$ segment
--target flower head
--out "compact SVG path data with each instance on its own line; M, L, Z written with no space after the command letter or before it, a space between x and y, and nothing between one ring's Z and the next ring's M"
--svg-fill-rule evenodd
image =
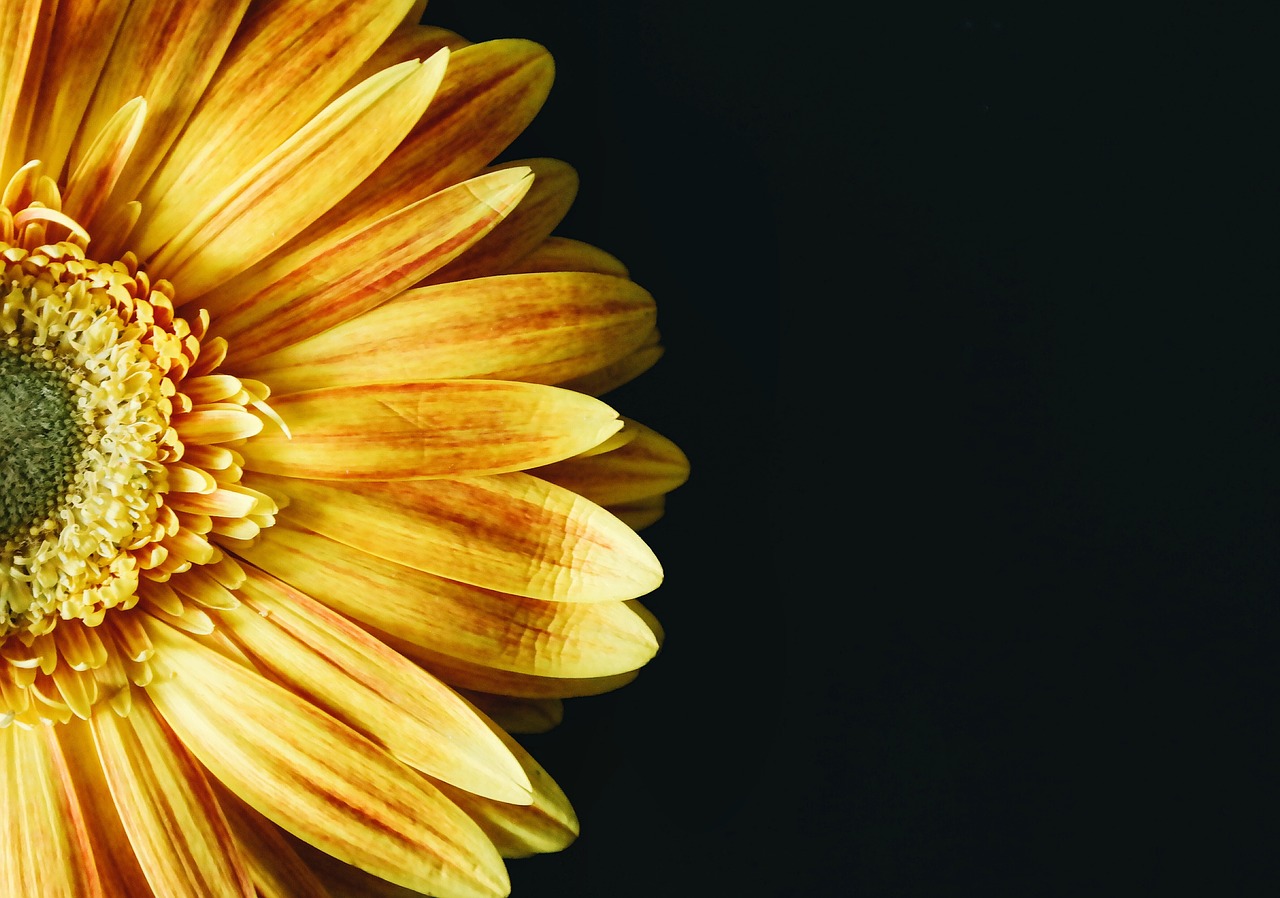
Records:
M423 3L379 0L167 3L27 0L0 11L0 821L0 894L28 896L338 896L398 888L436 895L505 895L504 858L562 849L578 831L568 799L511 735L554 726L564 699L625 684L658 649L661 629L636 599L659 585L662 568L636 532L656 519L688 467L676 446L598 398L647 369L659 356L653 300L610 254L552 233L574 197L574 171L553 159L494 162L538 110L551 84L551 62L544 48L519 39L478 43L420 24Z

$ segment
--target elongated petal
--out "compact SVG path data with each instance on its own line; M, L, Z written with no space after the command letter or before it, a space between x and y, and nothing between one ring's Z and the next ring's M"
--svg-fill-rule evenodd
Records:
M241 272L289 240L367 176L390 151L426 107L444 72L447 50L421 64L412 61L377 74L337 100L293 136L209 200L170 238L148 216L138 242L144 249L155 248L152 266L183 286L183 297L188 301Z
M47 34L53 13L40 2L0 4L0 167L7 174L26 162L20 155L24 146L31 109L24 101L24 84L30 83L29 69L39 70L42 54L47 44Z
M300 389L377 382L389 371L404 379L471 377L557 383L613 363L637 347L655 325L654 302L646 290L627 280L592 273L536 273L486 278L412 290L378 308L316 336L249 363L253 375L269 381L278 394Z
M531 184L531 174L525 169L508 169L456 185L361 229L332 230L319 239L300 241L204 298L221 333L234 337L230 355L241 367L264 354L319 333L380 305L424 275L471 248L520 202Z
M167 721L216 778L258 812L305 841L338 858L405 887L447 898L493 898L507 894L509 884L499 855L475 824L426 780L373 743L298 696L165 625L148 622L148 631L166 665L148 691Z
M603 250L578 240L557 236L550 236L509 268L505 273L514 274L521 273L566 271L591 272L625 278L629 276L629 271L619 259Z
M562 850L575 840L579 831L578 819L566 795L554 780L515 739L495 727L496 732L522 766L533 786L533 800L526 805L518 806L496 802L477 796L465 794L453 787L442 785L443 789L480 825L504 857L520 857Z
M147 701L135 702L127 719L111 714L96 714L91 721L95 742L117 810L144 873L156 894L230 898L255 898L252 881L232 842L230 831L206 776L178 739L161 722Z
M256 887L259 898L331 898L330 893L307 864L299 857L278 827L246 805L224 788L215 786L216 791L238 847Z
M462 47L451 55L449 69L431 105L408 136L375 173L349 195L341 208L315 224L316 233L352 224L367 225L460 180L479 174L532 120L547 97L555 73L551 57L544 47L524 39L501 39Z
M0 729L0 819L3 823L0 845L0 895L39 898L108 898L101 883L85 813L70 778L69 765L45 726L30 730L9 726Z
M632 598L650 592L661 580L661 564L636 534L599 507L566 490L520 472L482 477L392 482L388 483L348 481L340 484L256 475L246 483L261 482L290 497L289 517L305 527L372 554L423 571L503 592L556 601L610 601Z
M591 448L622 427L616 413L598 400L554 387L498 381L426 381L328 388L274 398L272 407L288 424L290 435L268 431L244 446L245 469L315 479L398 480L516 471L568 457Z
M327 0L282 0L255 4L195 113L168 155L151 180L141 198L148 213L148 252L176 234L196 212L208 206L224 187L272 153L330 102L336 89L391 32L412 3L408 0L351 0L337 5ZM201 17L221 21L218 12L204 11ZM161 41L169 36L162 30L156 35ZM226 0L213 0L214 7Z
M493 169L498 171L517 166L529 167L535 174L534 185L519 207L500 224L489 237L474 249L423 279L422 285L459 281L503 273L540 245L565 216L573 202L578 188L578 175L572 168L559 160L541 158L507 162Z
M63 211L89 227L93 226L95 216L110 195L134 148L143 128L147 108L146 99L139 97L124 105L108 123L79 160L76 168L69 178L63 196Z
M53 727L47 732L57 743L66 761L71 781L84 810L89 829L98 871L104 886L105 897L153 898L154 893L143 872L122 824L101 765L90 724L83 721L75 721L70 724Z
M440 653L483 666L548 677L585 678L617 674L638 668L652 658L659 646L651 629L624 602L580 603L548 602L493 592L404 567L296 526L286 515L243 552L248 559L343 614Z
M178 4L165 0L133 0L117 32L128 39L115 39L84 113L83 124L69 155L72 169L95 136L100 133L123 106L140 96L148 103L147 127L141 135L119 186L119 202L134 200L141 182L164 155L199 100L221 62L249 4L248 0L190 0ZM105 34L67 42L69 52L87 52L89 59L67 63L76 73L93 71L94 44L109 40ZM116 22L110 16L100 23L108 27ZM74 94L68 101L78 103L81 98ZM89 23L92 28L100 22L94 17Z
M389 750L396 758L438 779L503 802L520 804L529 801L529 784L521 768L474 711L456 693L358 627L298 591L250 566L240 591L246 607L220 616L223 630L282 683Z
M598 504L606 506L626 504L671 492L685 482L689 473L689 460L675 443L651 429L628 419L625 429L635 437L617 449L588 457L568 459L531 472L537 476L571 490Z
M58 37L50 43L39 83L23 159L39 159L55 174L61 172L108 55L114 45L116 34L130 6L129 0L59 0L53 32ZM224 17L233 18L230 10L225 10Z

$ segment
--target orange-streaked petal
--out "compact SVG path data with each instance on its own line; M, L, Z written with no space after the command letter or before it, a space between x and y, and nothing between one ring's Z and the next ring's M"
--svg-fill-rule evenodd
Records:
M301 859L278 827L244 804L219 784L215 789L238 847L256 887L259 898L333 898L313 870Z
M334 102L274 151L234 179L224 189L186 217L183 226L171 236L160 229L151 216L144 217L137 240L149 256L154 249L151 266L182 286L183 301L190 301L257 262L289 240L367 176L394 147L426 107L438 85L447 61L447 50L428 60L406 63L375 75Z
M354 624L282 582L250 566L240 591L245 607L220 616L220 628L277 681L322 707L414 768L463 789L508 803L523 804L529 800L529 782L518 764L471 707L452 690Z
M105 897L151 898L154 894L144 875L121 821L102 768L89 722L78 721L54 727L47 731L57 742L67 761L67 767L88 822L99 874L103 880Z
M615 675L640 667L653 657L659 646L651 627L624 602L578 603L547 602L494 592L407 568L299 527L286 515L252 545L242 550L247 559L343 614L437 652L478 665L546 677L585 678Z
M386 751L295 694L162 623L146 624L164 667L148 690L164 717L190 749L223 784L266 818L334 857L403 886L447 898L497 898L508 893L509 883L501 860L489 840L464 813L412 769L393 759Z
M562 220L572 204L578 189L578 174L566 163L553 159L540 158L507 162L493 169L498 171L517 166L529 167L535 174L534 185L520 205L478 246L424 279L421 285L454 282L503 273L542 243Z
M630 276L627 267L613 255L597 247L574 239L557 236L551 236L509 268L505 273L513 274L522 273L566 271L591 272L625 278Z
M134 852L153 890L159 895L187 895L214 898L256 898L252 881L232 840L229 827L204 772L173 733L160 720L148 701L135 701L127 719L108 713L96 713L91 722L94 738L108 785Z
M245 469L291 477L337 480L398 480L517 471L566 458L594 447L623 426L612 408L585 395L544 385L482 380L454 381L445 380L326 388L275 397L271 407L288 423L289 435L270 430L242 447Z
M523 39L501 39L465 46L452 53L449 68L433 102L405 140L372 175L346 198L343 205L315 224L316 234L351 225L365 226L462 179L475 176L519 135L539 111L550 90L555 67L546 48Z
M0 894L7 896L39 896L43 898L109 898L101 883L86 815L73 784L69 763L52 737L52 729L41 725L31 730L9 725L0 729L0 819L3 823L3 838L0 842Z
M626 420L626 430L634 435L633 439L611 451L580 458L572 458L529 472L579 494L602 506L624 505L667 493L677 488L688 479L690 461L675 443L653 430L635 421Z
M648 593L661 582L662 572L657 558L637 535L598 506L566 490L519 472L491 476L391 482L322 482L255 474L244 481L255 488L259 482L291 499L288 516L300 525L372 554L424 571L493 590L554 601L592 602L628 599Z
M92 229L95 217L111 193L133 150L142 131L147 109L145 98L138 97L123 106L110 120L79 160L76 168L69 177L63 195L63 211Z
M411 0L351 0L337 5L329 0L280 0L254 5L187 126L163 161L141 195L155 247L168 240L195 214L210 205L224 187L272 153L316 115L333 97L335 91L387 37L411 5ZM221 20L218 12L204 12L203 18ZM162 41L168 36L160 29L156 39ZM227 0L214 0L215 7Z
M531 185L531 174L525 169L508 169L458 184L362 229L330 231L321 239L299 241L204 298L220 333L233 337L229 354L245 371L256 357L317 334L381 304L424 274L434 270L478 242L519 203Z
M555 383L594 371L627 356L652 331L656 318L651 294L629 280L597 274L560 272L492 277L411 290L376 309L311 338L247 363L254 375L270 382L275 392L382 381L392 371L398 380L471 377Z
M418 663L445 682L462 689L534 699L568 698L598 695L618 689L634 680L639 672L634 670L609 676L568 678L538 676L494 668L448 656L414 644L403 638L366 625L372 635Z
M571 844L579 833L578 819L566 795L554 780L515 739L495 727L495 731L522 766L533 786L533 800L525 806L514 806L463 793L454 787L442 785L442 789L479 824L504 857L523 857L535 854L559 851Z
M27 131L32 111L29 102L23 102L33 83L32 72L39 72L48 43L52 16L39 2L13 3L0 4L0 171L6 177L29 160L23 157ZM28 85L28 91L24 92L24 85Z
M40 159L54 174L61 173L86 108L97 84L99 75L114 44L117 31L131 4L126 0L59 0L53 30L58 39L50 43L39 82L23 159Z
M69 44L67 50L75 54L101 41L109 43L111 48L83 114L83 123L70 152L70 168L74 167L91 142L124 105L140 96L148 103L147 123L122 177L116 199L121 203L136 199L136 190L163 156L187 120L222 61L249 4L248 0L188 0L179 4L167 0L133 0L116 34L94 35ZM90 64L95 51L88 49L89 60L73 63L73 72L88 74L98 70ZM110 27L116 21L109 17L102 23Z

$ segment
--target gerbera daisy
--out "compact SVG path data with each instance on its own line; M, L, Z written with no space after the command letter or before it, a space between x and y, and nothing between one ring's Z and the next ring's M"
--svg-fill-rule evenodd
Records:
M677 447L598 398L647 369L660 354L652 299L607 252L553 234L577 189L573 170L552 159L494 162L536 113L551 86L552 64L544 48L520 39L477 43L420 23L426 3L407 0L15 0L0 5L0 635L0 895L17 897L504 895L509 889L503 858L561 849L578 826L565 795L511 735L553 727L566 699L626 684L659 647L660 628L636 599L658 586L662 568L636 532L656 519L688 468Z

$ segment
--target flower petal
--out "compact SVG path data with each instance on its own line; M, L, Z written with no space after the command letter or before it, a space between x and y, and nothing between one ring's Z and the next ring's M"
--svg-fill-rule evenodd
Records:
M289 517L302 526L369 553L426 572L502 592L555 601L594 602L634 598L655 589L662 579L661 565L639 536L598 506L570 492L520 472L488 476L393 482L345 481L339 484L256 474L244 480L253 486L260 482L290 497Z
M426 107L441 79L448 56L444 50L428 61L406 63L377 74L335 101L283 144L230 183L185 220L182 228L171 235L151 215L144 219L137 239L143 252L153 256L151 266L182 285L182 298L188 302L254 264L289 240L366 177L397 143Z
M246 805L224 788L215 786L216 791L240 852L253 879L259 898L331 898L330 894L309 866L300 858L278 827Z
M514 274L520 273L566 271L591 272L624 278L629 277L628 269L620 260L603 250L578 240L556 236L551 236L509 268L505 273Z
M450 381L445 380L327 388L273 398L272 407L288 424L290 435L268 431L243 447L245 469L291 477L339 480L400 480L515 471L566 458L599 444L623 425L609 406L578 393L542 385L486 380Z
M620 447L611 451L586 457L568 459L530 472L603 506L623 505L666 494L683 484L688 479L689 465L687 457L674 442L635 421L626 420L626 432L634 434L634 438Z
M159 895L222 896L241 898L255 898L254 886L231 838L230 830L205 774L175 735L162 724L149 702L136 701L126 719L106 712L94 715L91 722L94 739L110 791L135 854L153 890Z
M249 565L240 593L245 607L220 616L220 628L277 681L325 709L414 768L463 789L509 803L521 804L529 802L529 782L517 763L472 708L453 691L351 622L283 583Z
M463 179L475 176L527 127L544 103L555 73L551 57L544 47L523 39L501 39L465 46L452 53L449 67L433 102L405 140L369 178L349 194L341 208L317 222L314 231L321 234L334 227L365 226Z
M596 370L622 358L639 345L655 325L654 303L649 293L629 280L597 274L558 272L490 277L412 290L367 313L313 337L245 364L254 376L269 381L276 392L382 381L388 371L405 380L450 377L477 377L555 383Z
M284 515L275 526L263 532L253 545L240 551L247 559L345 615L442 654L479 665L546 677L587 678L619 674L642 666L654 656L659 645L649 625L622 602L580 603L548 602L489 591L404 567L299 527Z
M95 54L90 48L87 61L70 63L75 73L97 78L76 139L69 152L72 169L95 136L100 133L123 106L140 96L148 103L147 125L130 157L130 164L122 176L117 197L121 202L135 199L138 186L162 158L194 109L224 57L249 4L248 0L189 0L180 4L164 0L134 0L116 29L100 35L86 30L78 41L66 40L68 52L77 53L105 42L112 48L100 71L91 65ZM119 20L112 16L100 21L96 17L87 21L85 28L116 25ZM83 98L74 94L71 102L81 102Z
M30 104L24 102L24 85L31 82L30 70L39 72L42 61L41 57L48 44L50 16L40 3L5 3L0 6L0 167L5 177L29 160L21 157L31 113Z
M564 792L552 778L515 739L495 727L495 731L519 761L533 786L533 800L525 806L515 806L464 793L453 787L442 784L441 788L480 825L504 857L520 857L562 850L575 840L579 832L578 818Z
M147 105L144 98L138 97L123 106L110 120L79 160L75 170L69 177L63 195L63 211L89 228L93 227L95 217L110 195L140 136L146 116Z
M349 0L338 5L328 0L281 0L255 4L209 86L198 107L168 155L156 155L163 160L141 198L148 213L150 248L168 240L242 173L256 166L317 114L332 98L335 92L385 38L412 4L407 0ZM215 22L230 21L234 31L237 16L224 16L215 9L202 11L199 17ZM154 22L158 42L164 43L170 36ZM214 8L225 4L227 0L211 0ZM167 76L181 82L180 73ZM134 90L139 94L152 98L149 92ZM171 4L181 8L195 3Z
M508 169L458 184L361 229L328 232L321 238L298 241L203 298L221 333L234 337L230 353L242 367L264 354L324 331L383 303L424 275L472 247L510 212L530 188L531 176L527 169Z
M261 814L326 853L400 885L446 898L492 898L506 894L510 884L495 848L472 821L421 776L360 735L301 698L230 659L161 623L149 621L146 625L163 663L160 676L147 688L160 711L188 747L223 784Z
M567 213L577 193L579 176L570 166L558 160L541 158L509 162L494 168L494 172L517 166L527 167L535 173L534 185L520 205L478 246L424 279L422 285L456 282L505 272L544 241Z
M44 898L106 898L85 813L71 780L69 764L53 738L51 728L40 726L30 730L8 725L0 729L0 818L3 822L3 839L0 843L0 894L7 896L40 896Z
M31 110L31 123L25 146L24 159L40 159L53 174L61 172L108 55L114 45L116 34L130 6L129 0L59 0L52 32L58 38L50 43L38 83L38 92ZM223 19L233 19L232 10L224 8Z

